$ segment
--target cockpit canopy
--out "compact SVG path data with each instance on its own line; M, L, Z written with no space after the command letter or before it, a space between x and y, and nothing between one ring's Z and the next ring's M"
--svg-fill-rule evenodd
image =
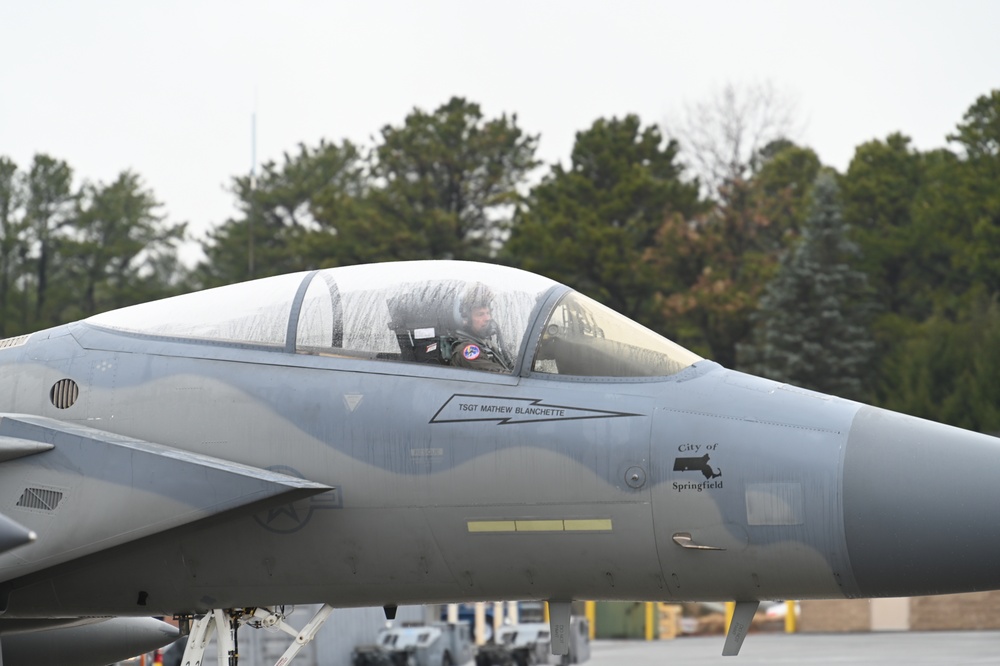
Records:
M492 310L493 325L482 341L510 359L509 372L518 371L521 351L532 356L530 372L582 376L646 377L671 375L701 359L694 354L588 298L546 278L508 267L460 261L413 261L352 266L278 276L202 291L96 315L86 320L91 325L135 334L267 348L301 354L449 365L448 344L468 323L469 303L486 301ZM539 328L534 325L543 316L546 322ZM532 330L536 339L525 339Z

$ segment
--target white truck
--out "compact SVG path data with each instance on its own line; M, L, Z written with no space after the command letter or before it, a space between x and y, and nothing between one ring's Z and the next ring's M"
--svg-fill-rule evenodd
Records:
M590 655L589 644L589 628L586 618L573 616L570 623L569 654L561 656L550 655L551 646L550 627L548 623L522 623L500 627L495 644L481 647L477 656L477 666L533 666L537 664L575 664L587 661Z
M392 664L392 666L463 666L473 660L473 646L469 625L462 623L435 623L427 626L410 626L386 628L379 632L374 645L357 647L354 652L353 663L357 666L383 664Z

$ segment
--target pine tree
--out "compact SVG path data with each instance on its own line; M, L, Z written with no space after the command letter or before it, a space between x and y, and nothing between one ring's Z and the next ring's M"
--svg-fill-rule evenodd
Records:
M766 288L754 317L755 327L751 343L740 347L741 365L751 372L789 383L844 397L861 398L864 394L874 349L870 326L873 309L866 275L852 267L859 257L857 246L847 238L847 227L842 216L837 183L833 174L821 172L813 186L813 200L800 243L785 256L775 277Z
M506 262L527 270L538 272L580 290L617 311L655 329L660 326L652 303L661 279L645 256L655 248L657 233L667 215L677 212L686 218L701 210L697 186L682 179L683 167L677 162L678 144L674 141L665 141L657 125L644 126L637 115L597 119L589 129L577 133L569 168L556 163L547 177L531 191L526 207L519 212L502 256Z

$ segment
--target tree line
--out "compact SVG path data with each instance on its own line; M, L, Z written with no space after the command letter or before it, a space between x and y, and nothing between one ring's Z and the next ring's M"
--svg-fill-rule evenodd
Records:
M21 169L10 159L0 155L0 337L36 330L148 299L169 295L179 283L182 269L176 257L176 243L184 236L183 224L168 224L158 212L160 205L138 175L125 170L111 184L86 182L74 187L72 169L66 162L40 153L26 169Z
M303 145L262 166L260 175L237 175L230 182L237 212L198 241L206 259L191 267L177 260L186 225L167 222L160 203L138 175L126 170L113 182L75 184L68 164L41 154L23 169L0 156L0 337L16 335L122 306L187 291L294 271L379 261L422 259L486 260L524 268L566 283L722 365L978 430L1000 430L1000 341L1000 90L978 97L946 138L948 147L919 152L902 132L860 145L843 174L823 164L816 152L775 132L747 137L730 90L721 110L726 131L689 142L633 115L600 119L577 133L568 164L542 165L536 156L539 137L521 128L516 115L485 116L478 104L456 97L430 112L415 108L399 125L385 125L369 147L345 141Z

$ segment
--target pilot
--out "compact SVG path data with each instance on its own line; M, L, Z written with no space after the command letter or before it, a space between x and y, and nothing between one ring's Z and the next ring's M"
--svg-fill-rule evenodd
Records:
M483 285L476 285L463 296L460 308L462 324L452 339L450 361L451 365L499 373L510 373L512 369L512 362L500 346L499 335L492 317L492 305L493 295L490 289Z

